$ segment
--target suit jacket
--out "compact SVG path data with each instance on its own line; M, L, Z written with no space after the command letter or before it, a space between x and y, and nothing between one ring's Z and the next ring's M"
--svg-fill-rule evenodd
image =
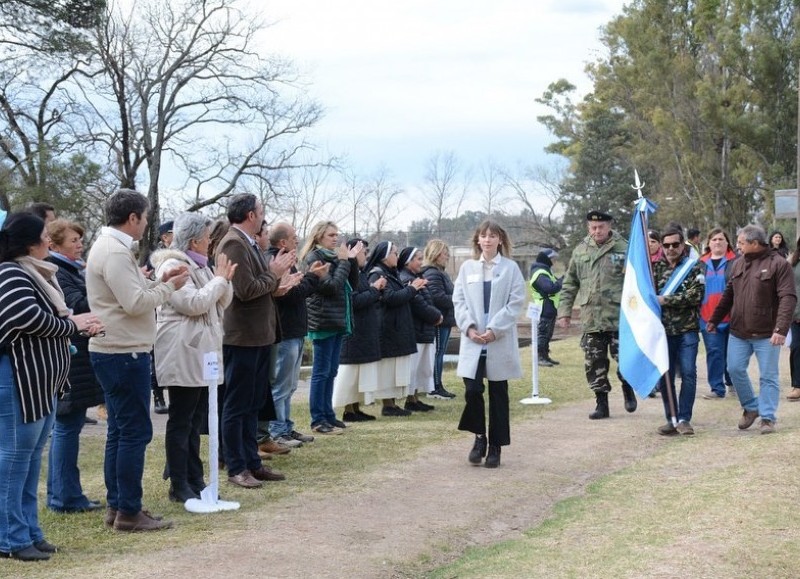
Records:
M225 313L223 320L224 335L222 344L237 346L266 346L281 341L280 325L272 293L278 287L279 279L270 272L266 260L261 251L252 246L244 233L235 227L231 227L217 248L216 253L224 253L231 262L239 264L232 280L233 298Z
M486 374L488 380L499 381L520 378L522 373L518 344L517 322L526 300L525 282L518 265L511 259L501 257L499 263L493 268L488 323L485 322L483 293L484 289L483 263L477 260L468 260L462 264L454 288L453 298L456 321L461 334L457 376L474 379L483 346L474 342L467 337L467 329L473 325L481 334L489 327L497 339L487 345Z

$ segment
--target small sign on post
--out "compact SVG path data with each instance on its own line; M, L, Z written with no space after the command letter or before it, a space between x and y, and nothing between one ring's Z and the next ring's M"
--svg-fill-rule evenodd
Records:
M543 405L552 403L549 398L539 397L538 378L538 324L541 316L542 306L533 302L528 304L527 316L531 321L531 341L532 375L532 395L528 398L522 399L520 403L528 405Z

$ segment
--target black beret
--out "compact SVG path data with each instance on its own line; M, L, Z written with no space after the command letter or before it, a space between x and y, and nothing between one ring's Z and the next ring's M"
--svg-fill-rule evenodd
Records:
M592 222L609 222L613 220L613 218L610 214L595 210L587 213L586 220Z
M158 230L159 234L159 236L161 236L170 232L172 232L174 222L171 220L165 222L160 225Z

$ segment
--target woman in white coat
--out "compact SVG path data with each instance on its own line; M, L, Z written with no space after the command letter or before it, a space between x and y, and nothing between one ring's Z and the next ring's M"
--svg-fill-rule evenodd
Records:
M203 357L205 353L216 352L220 368L218 381L222 382L222 318L224 309L230 304L233 294L231 279L237 266L230 263L224 254L218 255L214 272L208 267L208 254L211 220L197 213L183 213L176 218L173 225L174 236L170 248L155 252L150 258L157 275L179 265L189 267L190 280L157 310L157 333L154 350L156 374L159 384L170 389L169 420L166 426L165 446L167 462L164 476L170 478L169 499L175 501L184 502L191 498L198 498L204 486L203 465L200 456L200 431L208 410L208 390L203 375Z
M474 433L476 438L468 459L471 464L481 464L484 456L486 468L496 468L500 463L500 447L510 444L508 380L522 377L517 335L517 322L526 299L525 283L518 265L510 259L511 245L508 235L500 225L488 219L479 225L472 237L473 259L462 264L455 284L453 298L456 322L461 334L457 374L464 379L466 404L457 429ZM489 401L488 441L484 396L484 378L488 379Z

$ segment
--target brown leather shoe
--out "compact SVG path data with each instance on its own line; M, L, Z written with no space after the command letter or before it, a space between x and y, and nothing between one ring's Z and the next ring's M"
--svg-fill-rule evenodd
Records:
M267 453L281 455L288 454L291 450L290 448L278 443L272 439L268 439L267 441L261 443L258 448L262 451Z
M115 530L123 532L135 532L154 531L172 528L173 522L161 520L152 516L146 511L141 510L135 515L128 515L118 510L113 526Z
M264 466L260 466L257 470L252 472L252 476L256 479L263 481L281 481L286 479L285 475L277 471L274 471L268 467Z
M800 387L792 387L792 389L790 393L786 396L787 400L794 401L800 401Z
M258 451L258 455L261 460L272 460L273 456L273 455L267 452L265 452L259 449Z
M237 474L229 477L228 478L228 482L241 487L249 489L256 488L260 488L262 485L247 469Z
M117 514L117 510L111 507L107 507L106 512L104 518L104 524L108 527L113 527Z
M742 416L739 421L738 428L742 430L748 429L755 421L758 416L758 411L752 411L744 410Z

